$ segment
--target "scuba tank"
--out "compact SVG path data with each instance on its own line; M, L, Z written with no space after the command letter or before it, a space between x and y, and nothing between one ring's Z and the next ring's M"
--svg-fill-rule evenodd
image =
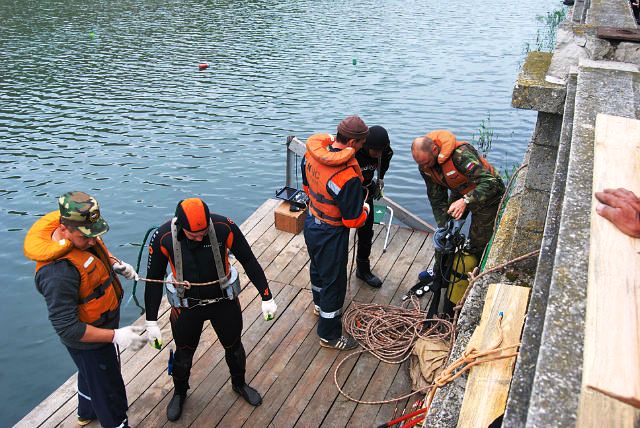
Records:
M449 220L445 226L437 229L433 236L435 252L434 279L431 289L434 293L432 301L426 317L431 318L438 313L441 290L446 290L443 312L452 317L454 307L461 299L468 285L468 278L467 273L479 264L477 258L465 250L465 236L460 232L464 224L464 219L459 220Z
M469 253L464 248L456 252L454 256L447 292L447 297L453 304L457 304L463 296L469 283L468 277L467 273L472 271L478 265L478 261L477 257Z

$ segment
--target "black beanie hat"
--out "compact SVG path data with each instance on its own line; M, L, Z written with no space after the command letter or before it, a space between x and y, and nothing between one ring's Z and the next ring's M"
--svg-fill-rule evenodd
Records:
M387 149L390 145L390 142L388 134L385 128L381 126L376 125L369 127L369 134L363 147L366 149L381 150Z

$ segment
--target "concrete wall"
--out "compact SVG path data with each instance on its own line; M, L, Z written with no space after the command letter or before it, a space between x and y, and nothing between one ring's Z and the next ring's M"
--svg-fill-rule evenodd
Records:
M559 28L557 48L553 53L532 52L528 55L513 92L513 107L538 110L538 118L533 136L523 162L524 167L512 186L511 194L489 255L487 268L501 264L536 249L540 250L539 256L482 279L472 290L462 311L450 363L462 355L471 335L479 322L488 284L496 282L511 283L533 287L528 312L503 422L506 427L544 427L587 426L580 418L580 397L584 394L581 380L588 263L594 128L597 112L635 118L640 117L640 44L612 41L596 38L597 27L604 26L635 29L636 25L627 0L577 0L567 20ZM437 391L427 419L428 427L456 427L466 384L466 375ZM626 422L620 426L640 426L640 412L608 402L606 413L626 412Z

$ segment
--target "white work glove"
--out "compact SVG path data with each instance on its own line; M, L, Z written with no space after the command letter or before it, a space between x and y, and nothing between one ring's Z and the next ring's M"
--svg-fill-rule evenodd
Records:
M152 321L146 320L145 324L147 332L147 340L149 345L157 349L161 349L163 343L161 330L158 325L157 321Z
M121 261L115 262L112 266L114 271L129 280L138 280L139 276L131 264Z
M144 330L144 328L140 326L128 326L114 330L114 336L112 342L122 348L130 346L134 351L138 351L143 347L147 340L146 337L140 335Z
M266 321L272 320L275 316L277 310L277 306L274 299L271 299L267 301L262 301L262 310L263 316Z
M368 216L370 212L370 206L366 201L363 205L363 209L366 210L367 214Z

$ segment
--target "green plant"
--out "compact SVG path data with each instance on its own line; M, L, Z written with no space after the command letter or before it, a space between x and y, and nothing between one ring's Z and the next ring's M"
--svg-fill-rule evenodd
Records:
M487 119L483 119L478 130L478 134L477 139L475 134L473 134L472 139L472 143L481 154L486 158L490 150L494 135L494 131L491 122L491 117L489 112Z
M500 174L505 184L508 183L515 172L519 167L519 165L517 164L512 163L510 167L506 165L501 168L500 170Z
M567 11L565 7L555 10L544 15L537 16L536 20L543 25L543 28L538 28L536 33L535 48L536 51L543 51L552 52L555 48L557 33L557 29L561 22L565 20ZM528 53L533 50L533 46L528 42L526 42L522 50L522 56L523 60L518 64L518 69L520 69Z
M562 8L548 13L544 16L538 16L537 20L543 24L543 28L537 30L536 42L537 50L540 51L546 51L550 52L555 49L557 29L561 22L565 20L566 16L566 8Z
M491 121L491 117L489 112L487 119L482 120L478 130L478 135L474 134L472 136L471 142L480 154L486 158L491 149L494 137L494 130ZM503 179L505 183L509 182L514 173L520 166L520 164L513 162L508 162L506 153L505 151L502 167L496 168ZM513 130L511 133L511 140L514 136Z

